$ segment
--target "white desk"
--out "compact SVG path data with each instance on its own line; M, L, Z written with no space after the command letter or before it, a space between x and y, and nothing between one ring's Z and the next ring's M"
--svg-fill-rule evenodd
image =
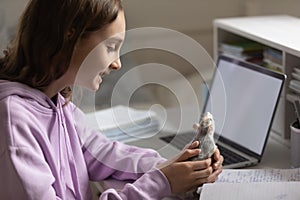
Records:
M290 168L290 147L289 147L285 144L283 144L276 139L273 135L275 134L273 133L272 132L268 140L265 151L263 157L261 161L257 166L251 167L249 168Z

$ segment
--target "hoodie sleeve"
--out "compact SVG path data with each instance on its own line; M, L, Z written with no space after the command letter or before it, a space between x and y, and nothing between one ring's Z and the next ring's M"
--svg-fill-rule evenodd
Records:
M102 193L100 199L160 199L163 197L171 195L171 191L169 183L167 179L163 173L154 167L166 160L160 156L157 152L151 149L145 149L127 145L116 141L110 141L100 133L97 131L89 128L84 125L84 123L77 124L78 133L83 146L83 151L90 178L92 181L99 181L110 178L121 180L130 180L135 182L126 184L122 190L109 189ZM82 122L85 120L75 120Z
M161 171L155 168L156 165L166 160L162 158L154 151L149 149L142 149L125 145L121 143L108 141L96 132L92 140L84 144L84 154L89 174L91 180L98 181L111 178L119 180L129 181L133 181L135 182L126 184L122 190L109 189L103 193L100 199L152 199L160 199L171 194L171 190L167 179ZM98 146L99 147L93 146L93 144Z
M162 199L171 195L170 187L164 175L158 170L154 170L148 172L143 175L133 183L127 183L121 190L109 189L103 192L99 199L101 200L112 199L123 200L140 199L155 200Z

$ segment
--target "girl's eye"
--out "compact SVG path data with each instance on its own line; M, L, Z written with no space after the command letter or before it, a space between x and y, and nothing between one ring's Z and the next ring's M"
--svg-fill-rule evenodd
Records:
M115 46L107 46L107 49L108 53L114 52L116 50Z

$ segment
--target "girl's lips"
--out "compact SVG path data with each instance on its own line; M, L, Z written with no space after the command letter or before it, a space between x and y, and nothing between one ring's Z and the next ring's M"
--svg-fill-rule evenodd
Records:
M110 72L102 72L98 74L100 75L98 76L103 77L110 74Z

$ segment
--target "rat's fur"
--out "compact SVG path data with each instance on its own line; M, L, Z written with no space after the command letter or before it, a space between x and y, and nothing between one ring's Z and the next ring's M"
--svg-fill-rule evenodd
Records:
M198 140L200 144L199 147L201 150L201 151L198 156L193 159L194 160L201 160L206 159L212 156L216 148L216 147L214 139L215 123L213 117L211 113L207 112L202 118L199 125L197 130L195 131L197 132L195 136L193 141L194 141Z

